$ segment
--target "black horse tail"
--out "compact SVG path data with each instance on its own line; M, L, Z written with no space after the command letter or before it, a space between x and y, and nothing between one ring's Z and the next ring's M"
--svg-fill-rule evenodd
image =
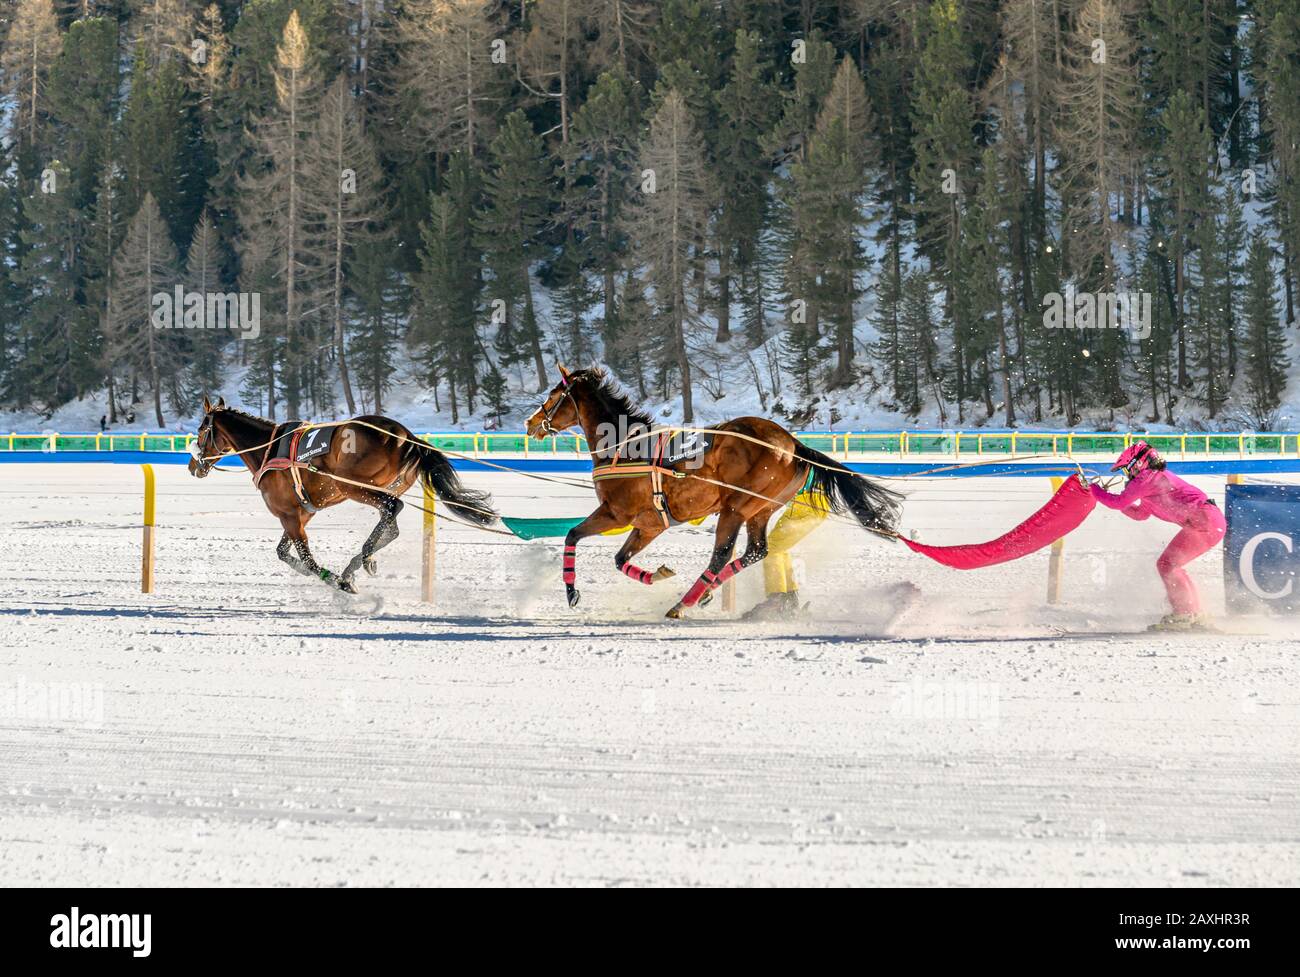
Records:
M418 465L422 482L459 515L478 525L488 525L499 519L489 493L466 488L444 454L422 442L410 440L405 447L408 459L413 459Z
M831 512L838 513L851 512L863 527L869 530L894 533L901 511L902 495L852 471L830 457L799 442L794 453L797 458L809 464L812 469L811 490L823 493L827 499Z

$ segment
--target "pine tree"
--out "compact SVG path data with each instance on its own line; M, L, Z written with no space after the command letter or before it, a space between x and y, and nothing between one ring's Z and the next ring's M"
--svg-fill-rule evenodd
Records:
M125 176L126 209L135 210L146 194L152 194L162 212L167 215L174 241L184 241L203 208L206 174L202 168L205 158L200 149L200 128L177 62L168 59L155 68L149 67L144 52L138 51L132 74L133 86L123 111L122 134L119 144Z
M38 144L38 132L48 113L45 97L48 73L61 48L60 32L52 0L18 0L11 24L0 52L0 75L5 83L4 92L16 105L15 131L23 148L29 152Z
M1168 208L1171 253L1174 264L1175 311L1178 359L1178 385L1185 388L1190 383L1186 329L1186 299L1188 288L1187 258L1195 231L1206 207L1205 177L1209 146L1203 118L1186 91L1174 93L1161 119L1164 135L1160 165L1159 188Z
M1063 170L1070 198L1063 226L1067 266L1091 291L1114 280L1121 227L1115 211L1135 149L1133 139L1136 128L1137 105L1134 31L1118 0L1084 0L1066 49L1066 59L1060 99L1063 113L1056 132L1067 161Z
M760 272L760 239L767 215L769 170L762 143L774 122L775 103L773 87L766 81L770 68L760 58L761 38L755 33L738 30L735 35L735 48L730 77L726 85L715 95L721 125L714 142L720 207L716 226L718 241L718 316L717 341L729 340L733 274L738 273L746 284L743 294L750 308L748 319L761 325L764 290ZM765 338L761 330L748 336L751 348L760 345Z
M817 32L810 37L796 39L799 45L797 58L794 62L794 83L791 91L783 93L783 105L780 119L765 143L767 149L784 157L804 158L824 99L829 92L837 69L835 47Z
M422 228L421 268L416 280L418 303L413 338L420 344L429 386L436 388L441 379L447 383L453 423L458 421L460 413L458 390L464 394L468 410L472 412L475 387L475 362L481 348L475 325L481 288L479 273L482 257L470 224L478 206L480 193L473 170L465 154L454 154L449 164L443 192L430 195L428 222Z
M868 135L874 127L862 80L852 59L846 56L841 63L822 110L805 162L792 166L794 219L808 264L805 281L809 299L833 329L836 359L831 386L845 385L853 379L855 304L861 293L858 280L865 267L865 256L858 239L866 181L865 168L868 157Z
M594 63L606 68L620 71L628 77L646 84L652 74L648 61L650 39L655 29L659 6L652 0L598 0L593 6L589 22L597 35L591 55Z
M970 72L970 54L961 29L961 10L955 0L935 0L927 12L928 28L921 54L914 105L915 161L913 177L915 192L913 208L919 246L944 284L946 314L951 318L955 353L954 376L958 415L962 419L970 378L970 365L964 354L968 338L956 281L961 235L961 193L970 191L974 175L973 129L974 115L967 77Z
M205 210L194 227L186 257L184 278L187 291L203 295L206 307L207 296L225 292L223 272L224 258L218 232L209 212ZM191 336L192 361L188 379L191 393L199 395L220 391L222 380L222 356L229 333L215 328L215 323L205 322L205 329L198 331ZM197 401L197 396L189 398L192 403Z
M636 244L636 253L648 264L654 286L654 302L662 314L664 345L662 364L666 372L674 369L680 381L684 423L694 421L693 396L688 334L698 320L697 311L692 309L687 297L687 281L691 268L692 248L705 237L708 215L709 191L703 144L694 128L684 97L675 92L668 92L651 120L649 133L641 148L642 194L632 214L631 228Z
M461 150L474 157L493 135L494 100L505 77L503 64L494 63L493 41L498 31L493 19L494 4L481 0L411 0L400 6L394 26L397 55L390 87L393 94L393 117L403 120L402 135L408 145L441 153Z
M79 272L76 245L83 219L74 196L74 183L66 165L55 160L29 186L31 191L23 198L19 236L18 262L13 281L25 299L17 332L16 351L20 362L11 384L13 398L20 403L40 403L48 412L84 392L98 373L93 327L78 301Z
M1227 397L1229 385L1228 366L1228 350L1230 345L1231 319L1227 305L1229 269L1219 249L1222 222L1214 198L1210 198L1192 236L1197 260L1195 275L1195 334L1193 344L1193 364L1202 402L1210 419L1216 418Z
M308 36L295 10L285 24L282 41L276 51L276 107L258 121L254 134L257 151L257 168L247 173L241 182L240 249L245 291L262 292L263 330L258 340L267 355L278 359L280 385L291 418L298 418L311 380L312 355L317 346L311 323L304 315L304 303L318 269L307 265L308 210L305 205L306 177L321 92L313 68ZM268 411L273 416L278 393L272 361L264 356L257 380L266 392Z
M1300 285L1300 67L1300 11L1292 0L1260 0L1258 24L1252 34L1257 75L1263 104L1261 128L1267 136L1265 144L1271 159L1272 171L1263 195L1267 215L1281 246L1281 275L1285 294L1287 323L1295 323L1297 316L1296 290Z
M476 216L475 228L479 235L479 245L493 274L487 298L505 303L505 326L510 338L506 345L512 359L533 357L539 391L549 387L541 340L541 332L535 309L530 267L538 252L538 237L546 223L549 176L545 148L521 110L508 115L490 149L491 168L484 175L485 208Z
M970 325L966 356L978 367L978 384L985 401L989 418L993 416L992 376L995 370L1001 374L1001 393L1006 426L1015 425L1011 354L1007 331L1006 272L1008 263L1003 225L1006 219L1005 197L999 178L997 154L991 148L984 152L981 164L981 179L963 226L962 259L959 272ZM989 361L995 357L996 366Z
M111 332L113 285L113 260L124 233L125 216L122 205L121 172L109 153L110 159L101 166L93 202L88 212L87 231L83 249L85 264L85 278L83 289L87 306L96 321L97 336L101 343ZM106 379L109 404L108 417L114 424L117 420L116 379L118 367L108 349L101 345L99 364Z
M1010 0L1003 8L1002 27L1007 40L1009 73L1021 81L1024 94L1025 125L1029 132L1033 151L1033 180L1034 226L1041 237L1046 218L1047 156L1051 114L1055 106L1055 99L1059 76L1052 56L1050 40L1058 10L1051 0Z
M136 11L132 19L135 29L135 45L137 52L143 55L150 67L156 67L168 61L182 63L190 59L195 31L195 17L188 0L133 0Z
M130 222L125 238L114 260L109 344L116 362L127 362L146 379L152 392L156 420L159 426L166 425L162 405L163 387L172 385L180 368L177 353L181 338L174 322L157 322L155 299L160 293L170 299L173 287L179 280L176 252L163 216L151 194L146 193L139 210Z
M340 76L325 93L307 154L303 175L305 216L311 231L303 246L313 267L322 270L317 285L320 293L313 304L325 314L348 412L356 414L356 403L348 369L345 328L346 277L356 245L376 232L385 215L379 164L363 131L355 102L345 78Z
M621 73L604 72L590 88L583 106L575 113L569 147L572 181L565 201L566 225L585 239L592 266L602 279L603 315L603 338L606 357L615 362L611 351L617 345L620 323L615 282L628 244L622 226L636 148L636 133L640 117L641 87Z
M1275 295L1276 279L1272 249L1264 236L1257 231L1251 240L1246 267L1246 284L1244 298L1244 317L1246 325L1246 339L1244 351L1244 370L1248 405L1260 425L1279 406L1290 362L1286 354L1286 340L1279 318Z
M73 22L64 37L62 50L50 70L47 87L47 104L56 129L51 148L68 166L75 182L77 199L83 205L92 197L115 116L119 88L118 39L117 24L109 18L97 17Z
M390 388L397 365L404 313L409 304L408 290L403 277L398 273L394 242L390 238L369 236L356 245L349 267L350 290L355 294L356 316L351 332L352 362L361 391L369 390L372 413L383 413L383 398Z

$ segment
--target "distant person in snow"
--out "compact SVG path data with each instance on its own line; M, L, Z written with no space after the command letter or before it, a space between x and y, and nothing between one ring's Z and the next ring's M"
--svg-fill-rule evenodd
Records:
M102 415L99 424L101 433L106 433L107 429L107 419L106 415Z
M1166 470L1165 460L1146 442L1138 441L1121 453L1111 470L1124 472L1128 482L1120 493L1114 495L1098 483L1092 484L1090 490L1099 503L1122 512L1137 521L1153 517L1179 525L1181 529L1158 559L1156 566L1165 586L1172 609L1153 629L1158 630L1187 630L1210 627L1209 616L1204 613L1196 587L1184 567L1193 560L1219 544L1226 532L1226 519L1216 504L1201 490Z

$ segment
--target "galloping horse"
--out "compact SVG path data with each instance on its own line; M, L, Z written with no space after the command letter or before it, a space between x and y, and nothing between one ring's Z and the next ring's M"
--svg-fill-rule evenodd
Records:
M319 578L342 591L356 594L353 578L360 567L373 576L377 571L374 554L398 536L397 517L404 506L400 498L419 478L452 508L469 520L485 526L497 519L488 494L464 488L445 455L416 438L404 425L383 416L364 416L332 425L308 425L293 420L279 424L226 406L222 398L214 406L205 396L203 416L188 469L194 477L204 478L224 454L237 453L251 473L269 511L279 519L284 531L276 551L279 558L299 573ZM380 521L340 576L317 565L309 550L305 527L316 512L349 499L379 509Z
M709 602L713 590L739 571L762 560L766 555L768 518L802 491L821 492L833 513L851 512L866 529L891 534L900 509L900 495L854 473L829 457L806 446L778 424L759 417L740 417L718 425L704 433L654 429L650 417L622 394L601 369L595 367L571 373L560 367L561 379L528 422L527 433L538 440L576 425L581 427L590 447L598 508L565 536L563 574L569 606L576 606L581 596L575 586L576 545L580 539L631 524L632 533L614 558L618 571L647 585L674 575L666 566L651 573L633 565L629 560L671 525L718 512L715 545L708 568L666 616L679 619L686 608ZM741 526L747 531L747 547L739 560L731 558Z

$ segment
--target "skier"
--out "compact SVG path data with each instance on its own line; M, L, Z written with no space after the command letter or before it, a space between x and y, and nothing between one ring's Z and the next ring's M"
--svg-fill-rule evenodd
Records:
M1089 489L1098 502L1139 521L1152 516L1179 525L1181 529L1158 559L1156 566L1165 586L1172 609L1153 629L1160 630L1185 630L1211 627L1210 619L1203 611L1195 585L1183 566L1219 544L1226 531L1226 521L1220 509L1204 492L1168 471L1164 459L1146 442L1138 440L1121 453L1110 471L1123 470L1128 482L1119 494L1113 494L1095 481Z
M798 584L790 550L824 521L830 510L830 504L824 493L816 490L806 489L798 494L785 510L768 536L768 553L763 562L766 598L743 616L747 620L773 620L797 616L803 608L798 591Z

